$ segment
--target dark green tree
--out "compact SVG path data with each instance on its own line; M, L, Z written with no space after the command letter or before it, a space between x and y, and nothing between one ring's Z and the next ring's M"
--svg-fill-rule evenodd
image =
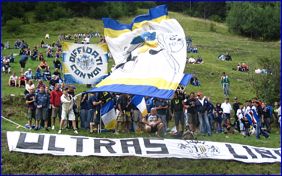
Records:
M280 2L255 2L257 3L251 2L233 2L228 4L230 9L227 16L226 21L228 25L230 31L240 35L246 36L257 39L266 40L274 40L280 38Z
M280 60L279 58L271 57L266 57L262 58L259 58L258 61L259 67L267 70L271 72L267 74L262 74L258 75L254 73L251 76L251 80L250 80L254 89L256 93L256 96L261 99L267 103L273 104L276 101L280 101L280 70L281 72L280 64Z

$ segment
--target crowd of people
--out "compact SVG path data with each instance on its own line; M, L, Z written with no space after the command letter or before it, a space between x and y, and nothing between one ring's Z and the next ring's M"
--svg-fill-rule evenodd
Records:
M31 85L29 91L26 97L26 102L28 111L29 127L34 126L35 131L44 127L48 132L50 128L53 130L57 129L59 134L63 132L65 128L73 128L75 135L80 130L85 130L91 133L97 132L98 124L103 128L104 125L101 119L101 107L112 99L115 109L117 115L116 119L117 123L113 130L116 134L126 132L141 132L156 133L157 136L165 136L170 132L169 123L173 118L176 132L171 135L177 136L181 136L187 131L194 135L201 134L210 136L214 133L234 133L235 130L245 136L250 136L255 131L257 140L262 135L267 138L271 132L271 122L274 121L278 122L278 118L280 118L279 104L276 104L274 108L267 105L256 98L240 103L236 97L233 104L230 103L227 97L223 103L218 102L214 104L209 97L204 96L202 92L191 92L188 96L180 87L175 93L173 99L169 100L149 97L145 97L146 107L149 115L144 116L136 106L131 101L134 95L110 93L109 92L91 93L82 93L79 100L75 94L75 88L72 86L61 85L56 83L52 91L46 86L40 85L36 88ZM59 122L59 127L54 124ZM31 124L34 118L35 124ZM42 120L42 126L39 125Z

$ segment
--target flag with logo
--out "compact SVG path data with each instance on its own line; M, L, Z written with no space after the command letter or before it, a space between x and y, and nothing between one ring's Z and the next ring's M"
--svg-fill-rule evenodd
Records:
M139 95L169 99L173 98L174 92L185 75L183 72L185 67L187 55L185 33L181 26L177 20L169 18L166 4L150 9L148 14L135 17L131 24L122 24L113 19L107 18L103 18L105 39L115 63L112 73L89 92L105 91L125 93Z
M105 129L115 129L116 123L116 119L117 115L115 111L114 104L113 100L111 100L109 101L103 105L100 111L101 115L101 118L105 126Z
M134 97L133 95L132 101L131 99L133 105L137 107L140 111L142 115L142 117L144 117L148 114L146 104L145 99L144 97L139 95L135 95Z
M108 75L107 66L108 65L107 60L107 51L105 47L99 45L89 44L78 44L65 42L62 44L63 54L63 66L64 80L66 84L72 84L76 83L81 84L95 84L99 82L103 79Z

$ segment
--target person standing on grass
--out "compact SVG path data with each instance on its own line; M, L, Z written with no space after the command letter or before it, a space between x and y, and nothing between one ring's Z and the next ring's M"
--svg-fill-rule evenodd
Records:
M175 92L174 97L171 101L171 111L173 115L175 120L175 124L177 132L178 135L182 135L184 131L185 127L184 118L183 105L182 103L183 99L177 92L176 94ZM179 121L182 124L180 124L181 126L181 131L179 128Z
M55 128L55 123L56 117L59 117L59 123L61 120L61 97L63 93L62 92L60 89L60 85L58 83L54 85L56 86L55 87L53 91L51 91L50 96L50 102L52 110L51 116L52 122L51 120L52 126L52 130L56 129Z
M39 93L37 94L35 98L36 112L35 130L39 130L39 122L40 120L44 120L45 122L45 127L46 131L49 131L47 127L48 125L48 121L47 117L48 109L50 103L50 99L48 94L46 93L44 85L39 88Z
M230 82L228 75L227 76L225 72L223 72L223 75L221 77L221 84L224 91L224 96L229 96L229 92Z
M232 108L230 103L229 102L229 98L227 98L224 100L226 101L221 104L221 108L223 109L223 119L226 129L225 127L225 132L229 131L231 127L230 119L231 115L231 112Z
M68 88L65 88L63 91L63 95L61 97L62 109L60 125L60 130L59 128L58 134L61 134L62 132L62 128L66 125L65 123L67 120L67 116L68 118L68 120L73 122L72 123L73 129L75 134L79 134L78 133L76 125L75 116L73 109L73 105L75 100L75 98L68 93Z
M197 94L198 98L196 101L196 107L200 124L200 132L205 135L207 132L208 136L211 136L211 129L207 113L208 113L209 103L207 99L203 96L202 92L198 92Z
M169 105L168 107L168 105L167 101L164 99L157 98L155 102L155 107L157 111L157 113L161 119L164 126L163 128L164 132L164 135L166 135L167 127L168 129L166 117Z
M36 110L35 101L35 92L34 88L32 89L30 89L29 92L26 97L27 111L28 109L27 113L28 121L29 129L33 128L32 127L32 119L36 120L35 119L35 114Z

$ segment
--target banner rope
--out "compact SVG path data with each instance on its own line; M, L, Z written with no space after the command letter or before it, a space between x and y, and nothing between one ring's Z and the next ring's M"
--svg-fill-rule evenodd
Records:
M27 129L27 128L11 120L6 118L3 116L1 116L1 118L13 124L17 125L17 128L21 127L25 129Z

